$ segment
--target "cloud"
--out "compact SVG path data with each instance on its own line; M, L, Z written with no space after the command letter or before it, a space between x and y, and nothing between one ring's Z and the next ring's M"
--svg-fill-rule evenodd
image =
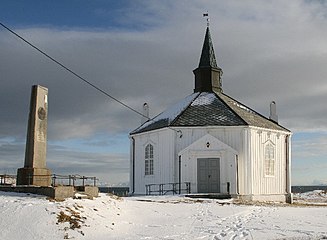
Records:
M219 65L224 69L223 82L224 92L263 114L268 116L270 100L276 100L280 124L296 132L311 131L318 131L327 127L326 90L327 69L325 65L327 58L327 44L326 3L319 1L281 1L267 2L254 0L249 2L231 1L208 1L203 2L185 1L134 1L125 8L115 10L117 18L110 23L117 25L99 29L61 26L21 28L15 30L53 57L112 95L135 109L140 110L143 103L148 102L150 106L150 115L154 116L191 93L194 87L194 79L192 71L198 65L205 29L205 20L201 19L202 13L208 9L211 20L210 28ZM30 89L33 84L40 84L49 88L49 112L48 135L49 141L64 141L96 138L100 134L112 135L123 134L128 138L128 133L140 124L141 117L93 89L53 63L4 30L0 30L0 67L1 77L0 100L0 139L14 138L22 142L25 138L29 105ZM23 143L19 145L1 146L1 161L5 161L8 151L14 146L19 157L24 151ZM59 151L54 151L50 161L63 161ZM103 18L112 12L104 9L93 13ZM79 154L77 150L71 159L76 159L85 153ZM100 159L107 159L103 156L96 155ZM127 154L129 145L125 144Z
M304 159L310 157L315 157L319 159L326 158L327 158L327 148L326 150L327 142L327 133L325 132L318 133L314 132L306 132L308 133L295 134L293 143L293 157L295 158Z
M128 182L129 166L129 157L128 153L92 152L87 152L79 150L73 150L70 148L66 148L60 147L57 149L53 146L49 150L47 164L52 171L54 173L62 175L77 175L92 177L97 177L102 185L105 184L119 184L123 183Z
M79 147L68 142L60 141L59 145L51 142L48 144L47 163L47 167L50 168L53 174L66 175L78 175L98 178L101 184L119 184L128 182L129 164L129 154L124 152L119 153L119 150L114 153L110 151L111 150L110 145L116 146L120 141L112 142L112 140L107 142L96 142L92 145L89 141L82 142ZM0 162L0 173L15 174L18 168L24 167L24 154L25 146L23 142L8 141L6 142L2 140L0 143L0 151L3 157ZM104 148L109 150L104 152ZM97 150L102 147L101 151Z
M25 155L25 142L18 140L14 138L0 138L0 174L10 174L15 175L17 171L17 168L22 167L23 167Z

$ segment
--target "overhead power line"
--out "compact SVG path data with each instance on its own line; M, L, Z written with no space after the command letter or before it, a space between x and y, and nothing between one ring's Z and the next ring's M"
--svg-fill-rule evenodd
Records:
M49 59L70 73L82 81L113 100L125 107L141 116L146 118L149 119L149 117L136 110L118 99L114 97L108 93L89 81L74 71L67 67L63 64L33 44L8 27L2 23L0 21L0 25L14 35L30 46Z

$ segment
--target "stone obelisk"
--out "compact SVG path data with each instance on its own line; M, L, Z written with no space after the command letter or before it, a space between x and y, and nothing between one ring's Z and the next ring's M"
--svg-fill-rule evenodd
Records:
M35 84L32 88L30 104L30 108L28 124L26 144L25 158L24 167L17 170L17 185L51 186L51 171L46 168L46 159L47 137L47 130L48 108L48 89L44 87Z

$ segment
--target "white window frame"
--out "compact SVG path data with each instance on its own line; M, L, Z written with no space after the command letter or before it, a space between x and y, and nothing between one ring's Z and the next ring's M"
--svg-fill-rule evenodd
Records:
M275 146L270 142L268 142L265 146L264 150L265 168L264 167L265 172L265 176L275 176Z
M144 150L145 155L144 162L145 162L145 166L144 171L145 169L145 175L148 176L154 175L154 148L152 144L150 143L148 143L145 148L145 152Z

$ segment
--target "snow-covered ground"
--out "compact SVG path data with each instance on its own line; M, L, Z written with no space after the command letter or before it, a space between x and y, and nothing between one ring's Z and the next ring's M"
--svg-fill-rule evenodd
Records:
M160 239L211 239L215 240L220 239L327 239L327 194L321 191L315 191L308 193L295 195L296 204L292 205L274 204L238 204L228 201L201 199L192 199L179 196L149 197L132 197L120 198L103 194L93 200L83 199L68 199L62 202L47 201L45 197L34 195L0 192L0 240L22 239L26 240L43 239Z

